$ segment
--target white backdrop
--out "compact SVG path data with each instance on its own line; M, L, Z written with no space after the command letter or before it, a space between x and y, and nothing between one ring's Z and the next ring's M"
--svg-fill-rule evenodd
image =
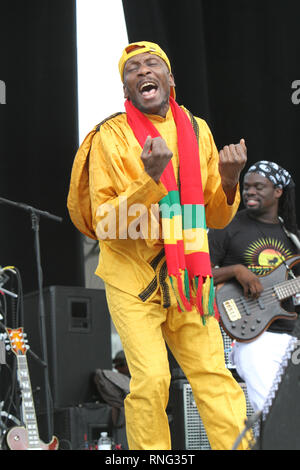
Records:
M118 64L122 51L127 44L128 40L122 2L121 0L77 0L76 4L77 10L77 49L78 71L78 96L79 118L79 142L83 140L86 135L94 126L113 113L124 110L124 102L122 85L118 70Z
M77 14L77 52L78 86L79 144L94 126L113 113L124 110L123 88L118 69L118 63L124 48L128 43L128 39L122 4L122 0L76 0ZM102 280L94 274L98 260L98 250L94 251L95 243L86 237L82 237L83 243L85 279L85 287L90 288L105 288ZM122 347L122 343L112 323L112 358Z

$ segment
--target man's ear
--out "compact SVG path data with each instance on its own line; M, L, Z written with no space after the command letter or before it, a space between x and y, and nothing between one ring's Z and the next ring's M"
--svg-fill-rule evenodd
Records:
M275 198L279 199L282 195L283 191L283 189L279 188L275 188Z
M169 84L172 88L172 86L174 87L176 86L174 77L172 73L170 73L169 76Z
M127 99L129 95L128 92L126 85L124 83L123 88L124 98Z

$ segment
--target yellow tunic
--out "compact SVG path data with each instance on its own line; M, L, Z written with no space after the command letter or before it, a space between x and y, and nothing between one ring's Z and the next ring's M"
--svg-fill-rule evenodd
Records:
M116 231L108 233L110 238L100 241L100 256L96 272L105 282L134 295L139 295L149 284L155 275L154 268L149 264L163 249L163 241L159 238L150 239L149 234L158 203L167 193L163 185L154 181L145 171L140 157L142 150L127 122L126 114L122 113L104 122L98 131L93 130L83 143L76 157L72 173L71 188L77 172L76 158L86 162L85 184L89 186L89 197L84 191L80 203L82 207L78 208L72 199L72 191L70 190L68 201L70 215L77 228L91 236L97 234L95 238L103 237L99 222L104 219L101 210L104 204L109 204L112 216L110 227L116 222ZM228 205L222 187L218 169L219 155L209 128L204 120L196 118L199 128L199 149L202 181L206 213L207 226L211 228L222 228L229 223L237 211L240 201L240 195L237 189L234 204ZM176 176L178 171L177 131L170 108L165 118L155 115L147 116L155 126L173 154L172 161ZM148 208L148 234L134 222L139 213L133 204L142 204ZM91 207L91 219L89 229L85 231L75 211L83 211L89 202ZM130 226L139 238L133 239L128 233ZM133 208L133 213L127 217L129 209ZM86 191L86 187L79 190ZM118 224L120 218L121 225Z
M204 327L195 308L186 315L178 314L176 300L167 277L162 240L138 237L136 241L125 234L129 232L134 218L132 214L127 218L120 203L126 199L128 212L135 204L146 205L148 220L161 199L167 194L161 183L157 184L145 173L140 156L142 151L127 122L126 114L121 114L101 124L99 132L96 127L87 137L79 149L74 162L68 201L70 216L77 228L94 239L101 235L99 227L103 219L100 213L104 204L110 204L110 222L121 214L121 223L115 233L120 237L100 240L100 257L96 273L106 282L106 294L111 316L121 340L131 374L130 391L125 400L126 432L130 450L172 449L168 419L165 410L169 399L170 369L165 344L165 340L190 383L197 406L205 427L212 449L231 449L237 437L243 431L246 414L246 405L244 393L225 366L223 342L219 326L215 318L209 317ZM222 189L218 168L219 156L207 123L197 118L199 129L199 148L207 223L208 227L222 228L235 216L240 199L238 190L234 202L230 207ZM173 153L172 160L176 176L178 173L177 133L170 110L166 117L148 116L156 127ZM244 441L240 448L246 448Z

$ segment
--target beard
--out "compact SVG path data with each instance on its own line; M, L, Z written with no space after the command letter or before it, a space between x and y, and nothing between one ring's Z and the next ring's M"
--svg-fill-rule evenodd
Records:
M169 107L169 96L165 97L160 103L154 104L149 103L148 105L145 105L138 100L139 99L131 98L131 100L132 104L143 113L148 114L166 115L167 112Z
M249 215L253 215L253 217L262 215L264 212L264 211L260 204L256 205L255 207L249 206L244 202L244 205L246 210Z

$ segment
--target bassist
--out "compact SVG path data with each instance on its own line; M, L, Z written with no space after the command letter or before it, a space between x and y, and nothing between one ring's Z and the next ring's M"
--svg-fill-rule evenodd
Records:
M269 274L277 267L291 257L300 252L295 207L295 185L290 173L274 162L260 161L251 166L244 177L242 195L245 209L238 212L236 216L228 226L221 230L210 230L208 234L215 286L228 281L236 280L242 287L245 298L258 299L264 289L259 277ZM256 340L249 342L235 342L233 349L233 359L239 375L246 382L249 399L255 411L261 410L271 388L283 356L291 339L295 321L288 319L276 319ZM285 309L295 311L295 307L290 305Z

